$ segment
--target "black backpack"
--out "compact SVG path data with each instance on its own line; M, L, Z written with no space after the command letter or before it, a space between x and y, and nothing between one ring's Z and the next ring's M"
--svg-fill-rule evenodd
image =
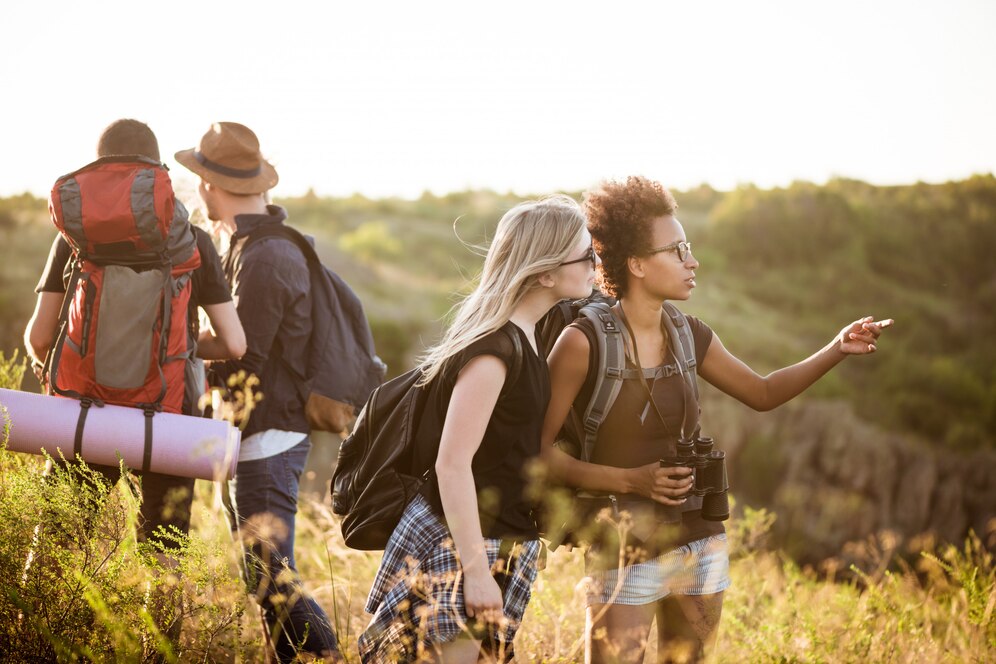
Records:
M388 381L375 389L358 415L352 431L340 447L331 487L333 513L342 517L341 528L346 546L360 550L383 550L400 520L405 508L429 478L433 468L414 468L415 436L432 385L418 385L423 370L419 367ZM515 384L521 367L523 352L519 334L509 334L514 350L514 360L505 381L506 386ZM441 431L436 433L436 446Z
M311 242L299 231L282 223L263 224L249 234L241 249L242 253L252 244L268 237L281 237L294 243L304 255L311 275L313 332L309 342L308 373L302 376L289 367L296 376L298 389L305 406L305 414L312 429L340 433L347 428L356 408L362 406L374 388L382 382L387 367L376 354L371 331L359 299L342 278L322 264Z

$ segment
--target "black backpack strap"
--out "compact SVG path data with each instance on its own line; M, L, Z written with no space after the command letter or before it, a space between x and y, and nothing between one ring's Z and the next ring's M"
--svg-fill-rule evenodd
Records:
M165 356L164 363L178 360L182 360L186 361L194 359L196 355L197 342L191 333L191 322L188 318L186 329L187 333L187 339L186 350L182 353L178 355L169 355ZM178 297L187 284L192 280L191 273L187 272L175 278L170 277L172 297Z
M685 385L683 390L684 402L684 418L681 435L686 438L694 438L699 432L699 396L696 377L696 362L694 340L691 330L684 315L669 302L665 302L662 308L662 324L667 332L670 346L675 357Z
M141 470L144 473L148 473L151 468L151 462L153 443L153 420L155 413L161 412L161 403L153 404L138 404L143 410L145 424L144 433L143 460Z
M282 238L294 244L302 253L309 267L310 281L313 289L319 272L324 269L314 248L304 235L294 228L283 223L278 223L267 223L259 226L245 236L245 240L237 253L242 254L252 245L267 238L274 237ZM295 387L302 402L306 405L311 393L308 377L302 374L288 362L284 360L282 348L277 339L273 351L277 354L283 365L295 379ZM230 279L233 273L236 252L230 250L227 256L226 270ZM239 236L233 236L233 245Z
M506 389L516 383L521 372L524 355L524 351L519 332L504 332L511 342L513 349L512 364L509 368L501 392L502 396Z
M581 418L582 429L578 432L583 438L580 442L581 461L590 462L600 425L611 408L621 389L625 364L625 351L621 324L612 309L605 302L590 302L581 308L580 314L591 321L595 329L597 367L592 395Z
M246 251L251 245L269 237L281 237L295 244L302 253L311 268L322 268L321 261L315 249L303 234L296 229L281 222L282 223L266 223L259 226L247 235L244 243L241 248L241 252Z
M539 352L544 356L548 356L559 337L561 331L575 319L574 308L576 303L568 298L558 302L541 320L539 324L539 338L542 344Z
M164 282L162 288L162 304L159 330L160 332L159 347L157 356L161 385L160 393L153 403L160 405L168 390L168 384L162 367L168 360L169 331L172 319L172 299L174 291L174 282L171 265L167 264L162 267L164 275Z
M58 369L64 344L69 343L68 332L68 312L76 290L80 283L85 279L78 259L74 258L72 271L66 287L66 291L59 316L60 328L55 340L46 357L44 374L48 377L49 386L53 393L78 399L82 399L84 396L72 390L62 390L58 388L57 383ZM74 349L81 355L83 353L78 349Z
M77 424L74 437L74 460L79 460L82 456L82 446L85 424L90 407L94 405L103 406L101 402L93 400L87 397L83 397L80 401L80 413L77 420Z
M89 397L72 390L62 390L57 387L58 369L63 347L67 344L74 346L74 350L82 356L82 349L76 348L68 336L68 311L76 290L80 283L88 279L82 272L79 260L75 257L70 278L67 284L66 291L59 316L60 328L55 340L46 357L44 373L47 377L50 389L56 394L80 400L80 412L78 416L74 437L74 459L81 459L83 436L87 417L90 407L95 405L101 408L104 404L101 400Z

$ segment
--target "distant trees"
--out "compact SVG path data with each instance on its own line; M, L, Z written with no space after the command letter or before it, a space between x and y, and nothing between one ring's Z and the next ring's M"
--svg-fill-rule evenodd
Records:
M400 239L390 233L386 224L381 221L371 221L364 223L355 229L340 236L338 243L342 250L358 257L366 262L372 263L378 261L392 260L398 257L402 251L402 244Z
M801 359L769 341L787 334L815 342L833 331L827 327L871 313L898 319L882 355L873 362L847 363L821 389L851 400L863 415L872 420L920 432L938 444L965 449L996 445L996 274L996 177L981 175L957 182L879 188L856 180L835 179L822 186L801 182L770 191L747 185L726 193L704 185L686 192L675 191L680 214L702 264L703 281L719 285L723 299L695 298L706 320L722 320L725 308L740 300L765 313L765 321L751 319L752 329L736 336L747 361L786 362ZM288 208L291 222L317 238L319 254L357 289L372 320L376 340L393 371L402 371L439 332L441 318L480 269L481 259L473 248L486 245L499 217L522 197L483 190L437 195L427 192L417 199L370 199L361 195L332 199L309 194L277 201ZM0 236L6 260L0 263L0 351L17 348L33 302L32 292L53 235L44 200L25 195L0 200Z
M996 331L996 265L991 253L996 245L996 178L990 175L937 185L877 187L850 180L834 180L821 187L804 182L769 191L746 186L726 195L716 207L707 230L709 243L728 258L729 275L744 292L773 306L781 306L808 319L826 319L828 313L846 320L870 313L897 318L899 324L890 334L887 352L875 362L846 367L853 386L867 393L854 399L869 417L920 431L937 442L963 448L993 445L996 433L996 347L991 341Z

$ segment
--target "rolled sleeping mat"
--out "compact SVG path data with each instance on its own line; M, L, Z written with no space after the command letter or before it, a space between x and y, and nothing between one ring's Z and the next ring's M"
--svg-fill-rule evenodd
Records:
M202 479L231 479L235 473L242 433L227 421L159 412L152 416L151 454L148 459L148 470L158 473ZM0 388L0 405L6 408L11 422L7 450L40 455L44 451L58 459L60 450L67 461L75 458L74 448L81 411L81 402L74 399L37 394ZM146 417L142 409L112 405L94 406L86 413L79 456L89 464L118 466L118 454L129 468L142 470L145 462Z

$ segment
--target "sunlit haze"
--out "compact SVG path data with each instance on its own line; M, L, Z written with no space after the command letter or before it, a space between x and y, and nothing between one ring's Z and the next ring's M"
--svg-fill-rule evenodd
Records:
M996 39L996 3L988 1L902 2L508 2L502 3L256 2L84 3L60 1L5 5L0 60L4 105L0 134L0 196L27 191L44 196L57 176L92 160L97 136L112 119L134 116L153 127L175 178L194 178L171 158L176 150L194 146L213 120L232 120L252 126L281 177L276 196L304 193L418 196L424 189L439 193L471 187L531 193L585 188L603 177L642 173L679 189L705 182L723 190L749 181L765 187L843 176L883 184L949 180L996 170Z

